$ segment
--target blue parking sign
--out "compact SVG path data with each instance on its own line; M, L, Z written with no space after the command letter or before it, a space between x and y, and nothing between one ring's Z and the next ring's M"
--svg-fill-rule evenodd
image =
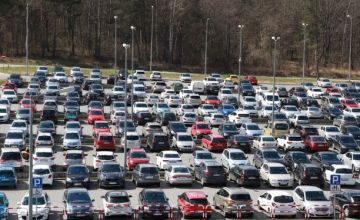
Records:
M42 180L44 179L40 178L33 178L33 188L42 188L43 186L43 181Z
M330 185L340 185L341 183L341 176L339 175L331 175L330 178Z

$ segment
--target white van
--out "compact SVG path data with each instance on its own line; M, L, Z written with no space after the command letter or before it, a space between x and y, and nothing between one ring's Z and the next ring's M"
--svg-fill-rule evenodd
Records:
M203 82L201 81L192 81L189 87L189 89L190 89L195 93L199 94L203 94L205 90L205 86Z

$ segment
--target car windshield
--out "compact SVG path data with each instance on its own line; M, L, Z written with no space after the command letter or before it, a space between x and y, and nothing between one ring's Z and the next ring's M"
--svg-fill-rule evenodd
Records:
M199 198L195 199L190 199L190 204L197 205L207 205L208 203L208 202L206 198L200 199L202 198Z
M256 110L254 106L243 106L243 109L246 110Z
M210 129L209 125L207 124L197 124L197 129Z
M22 160L22 158L20 152L3 152L1 156L1 159L4 160Z
M13 177L14 176L14 172L11 170L0 170L0 176L3 177Z
M356 143L355 139L351 136L340 136L340 138L341 142L347 144L351 144Z
M6 90L2 92L4 93L2 94L11 95L15 95L15 91Z
M325 138L324 138L320 136L315 136L317 137L313 137L311 138L313 142L321 142L321 143L326 141Z
M247 129L250 130L260 130L259 126L257 125L247 125Z
M251 196L248 194L231 194L230 197L232 200L239 201L246 201L251 200Z
M147 192L149 193L145 193L144 200L149 203L157 203L155 202L162 203L166 203L167 201L167 200L164 193L162 192Z
M215 96L209 96L208 95L207 100L217 100L219 99Z
M158 169L155 167L145 167L141 168L141 173L155 175L153 174L158 174Z
M51 152L36 152L36 156L39 157L52 157L53 155L53 153Z
M79 134L77 133L66 133L65 135L65 139L80 139Z
M121 166L117 164L103 164L101 169L102 169L103 172L108 172L106 173L114 172L118 172L116 173L123 172L123 170Z
M275 125L275 129L278 130L288 130L289 129L289 125L286 123L276 123Z
M170 112L166 112L164 115L164 119L168 120L169 121L176 121L176 115L174 113Z
M335 160L339 160L336 154L334 153L325 153L327 154L323 154L321 155L322 159L322 160L327 161L331 160L331 161Z
M314 133L312 134L318 133L317 128L313 127L305 127L304 130L308 133Z
M16 128L23 128L21 127L26 128L26 123L24 122L13 122L11 127Z
M134 87L135 92L136 91L143 92L145 91L145 88L141 86L136 86L138 87Z
M34 169L33 173L37 175L43 175L50 174L50 170L45 168L36 168L38 169Z
M0 113L6 113L7 111L7 109L0 109Z
M8 132L6 138L9 139L23 139L23 133L21 132Z
M352 108L351 111L357 113L359 113L360 112L360 108Z
M235 109L233 105L223 105L223 109L229 109L230 110Z
M273 101L273 98L275 102L276 101L279 101L279 97L278 96L274 96L274 98L273 97L272 95L267 95L266 98L267 101Z
M225 124L224 126L223 124L223 129L226 131L237 131L237 128L235 124Z
M109 127L108 123L95 123L95 127L98 128L109 128Z
M91 200L88 193L84 192L69 192L68 195L68 202L71 203L91 203Z
M324 129L328 132L340 132L339 128L335 126L330 126L332 127L327 127Z
M189 173L189 172L188 168L184 167L175 167L173 170L174 173Z
M272 174L287 174L288 172L285 167L270 167L269 169L269 173Z
M353 160L360 160L360 154L353 154Z
M286 107L286 110L289 111L298 111L296 107L292 106L288 107Z
M167 104L165 103L158 103L157 107L160 108L169 108Z
M292 196L280 195L282 196L275 196L273 200L275 201L273 202L282 203L293 203L294 201Z
M215 137L217 138L213 138L212 142L215 143L224 143L225 141L225 139L221 137Z
M334 173L343 174L352 174L353 173L351 169L352 168L340 168L335 170L337 171Z
M101 111L92 111L91 110L90 115L101 115L104 113Z
M306 200L309 201L328 201L323 192L321 191L307 191L305 192Z
M110 135L102 135L98 138L102 141L109 141L109 142L113 141L113 137Z
M179 141L193 141L192 137L190 136L192 135L179 135L178 138Z
M132 152L131 154L131 158L141 159L142 158L147 158L147 156L145 152Z
M73 129L77 129L81 127L79 123L69 123L66 125L66 128L70 129L68 128Z
M51 136L43 135L39 136L38 136L37 140L42 141L51 141Z
M265 142L273 142L276 140L272 137L264 137L261 139Z
M290 141L302 141L302 138L299 136L289 136L288 139Z
M212 105L205 105L204 104L203 109L210 110L214 109L214 106Z
M239 152L232 152L234 153L230 153L230 159L235 160L245 160L247 159L245 155L243 153Z
M42 195L41 197L33 197L32 200L32 205L45 205L45 199ZM29 199L27 195L23 200L22 205L28 205L29 201Z
M109 203L128 203L130 201L128 197L126 196L110 196L109 199Z
M114 155L103 155L99 154L101 155L97 155L97 158L100 160L114 160L114 158L115 160Z
M186 113L185 112L184 117L189 118L196 118L196 114L194 113Z
M41 122L39 126L39 127L44 128L54 128L54 124L51 122Z
M211 153L197 153L197 159L212 159L212 157Z
M137 135L127 135L127 140L134 141L135 141L139 140L139 136Z
M84 166L71 166L67 169L69 170L67 171L69 175L83 174L87 174L88 172L87 168Z
M164 158L180 158L178 154L164 154Z
M78 153L67 153L65 157L67 159L82 159L82 154Z
M294 161L298 161L297 162L301 161L306 162L304 161L308 162L309 160L306 155L307 154L300 152L302 153L294 153L292 154Z
M348 132L353 133L359 133L360 132L360 128L355 126L350 126L346 127Z
M263 154L264 158L271 159L281 159L281 158L277 152L275 151L264 151Z
M245 142L249 141L249 138L246 136L234 136L235 141L240 141L238 142L242 141L240 142Z

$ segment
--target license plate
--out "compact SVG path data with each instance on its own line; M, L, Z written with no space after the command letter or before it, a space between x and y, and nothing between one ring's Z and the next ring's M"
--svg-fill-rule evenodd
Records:
M153 179L153 177L151 176L146 176L145 179Z
M73 185L77 186L81 185L81 183L76 183Z
M43 162L47 162L47 159L41 159L38 161Z
M255 179L255 177L249 177L249 179Z
M312 177L309 179L318 179L318 177Z
M117 182L109 182L109 184L117 184Z
M164 142L159 142L159 144L164 144Z
M106 141L105 140L104 144L110 144L110 142Z
M163 215L159 212L155 212L154 215L158 216Z

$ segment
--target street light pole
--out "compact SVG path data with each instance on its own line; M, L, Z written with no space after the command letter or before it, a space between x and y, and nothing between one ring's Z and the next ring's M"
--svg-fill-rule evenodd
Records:
M126 175L127 162L127 158L126 156L127 150L127 117L128 113L127 104L127 81L125 81L125 99L124 97L125 105L125 112L124 137L124 169ZM127 79L127 72L128 74L127 67L127 49L131 46L128 44L124 43L123 46L125 50L125 79Z
M153 15L153 11L154 7L152 4L151 9L151 36L150 51L150 71L152 71L152 60L153 44L153 19L154 21Z
M349 42L350 40L349 45L349 55L348 70L348 80L351 81L351 70L352 54L352 28L353 24L352 20L353 18L352 16L348 14L347 16L350 20L350 37Z
M305 69L306 63L305 65L306 61L306 27L309 25L306 23L302 23L303 28L304 26L303 32L303 36L304 34L303 39L303 66L302 75L303 73L302 78L302 83L304 83L305 77Z
M135 27L133 26L130 27L131 31L131 69L132 77L134 76L134 71L133 73L134 67L134 44L133 46L134 40L134 33ZM133 121L133 88L134 90L133 86L133 83L134 79L132 78L131 89L131 118Z
M27 3L26 6L26 40L25 44L26 54L26 75L30 74L28 72L28 41L29 29L28 25L29 21L28 23L29 17L29 3Z
M239 52L238 69L238 76L239 80L238 85L238 101L240 104L240 83L241 79L240 78L241 72L242 56L242 33L244 26L245 25L238 25L238 26L240 30L239 48Z
M207 18L206 23L206 29L205 44L205 51L204 66L204 78L206 77L207 71L207 55L208 39L208 25L210 18Z
M116 75L117 65L117 18L118 18L115 14L114 18L114 22L115 20L114 25L115 25L114 30L114 72Z
M275 83L276 65L276 49L277 41L280 40L280 37L276 36L272 36L272 38L271 38L274 42L273 62L273 89L272 106L272 136L274 136L274 131L275 133L274 126L274 121L275 103Z
M29 128L29 172L29 194L28 213L29 219L33 219L33 212L32 208L33 204L32 198L33 200L33 176L32 172L33 168L33 116L32 107L30 107L30 116L29 123L30 121ZM30 105L32 105L32 95L30 92Z

